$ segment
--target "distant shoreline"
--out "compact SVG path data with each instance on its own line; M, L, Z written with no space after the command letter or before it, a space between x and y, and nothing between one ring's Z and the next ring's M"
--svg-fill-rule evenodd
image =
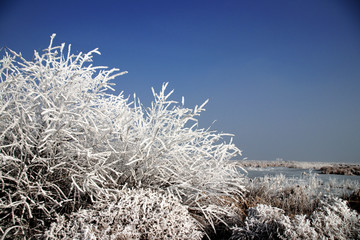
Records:
M257 160L242 160L237 162L236 161L236 165L242 167L266 168L267 167L282 167L302 169L310 169L319 170L323 174L327 174L350 175L360 175L360 164L342 163L316 162L305 162L276 160L277 161Z

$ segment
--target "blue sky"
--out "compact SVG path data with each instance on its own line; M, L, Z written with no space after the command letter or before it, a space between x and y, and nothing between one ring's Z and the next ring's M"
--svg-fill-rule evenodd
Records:
M6 46L16 51L20 51L28 58L32 57L33 49L41 50L48 46L50 35L56 33L55 43L71 43L73 52L88 51L98 47L103 55L95 57L94 64L117 67L130 73L117 79L116 92L124 91L127 96L135 92L146 106L151 100L151 86L160 89L162 82L169 82L170 89L175 89L174 100L180 100L183 95L187 106L191 107L210 99L206 110L199 119L201 127L210 127L219 131L235 134L234 142L243 152L244 157L256 160L282 158L286 160L313 161L352 162L360 163L360 2L353 0L283 0L259 0L249 1L235 0L201 1L197 0L167 1L148 0L88 1L5 0L0 2L0 47Z

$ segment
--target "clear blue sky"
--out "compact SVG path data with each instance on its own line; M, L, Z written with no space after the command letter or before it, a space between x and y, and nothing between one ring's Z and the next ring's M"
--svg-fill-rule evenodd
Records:
M130 73L117 79L117 91L124 91L126 95L136 93L147 106L151 99L151 85L160 90L162 82L169 82L170 89L175 89L174 100L180 100L184 95L186 104L190 107L210 99L206 110L200 118L200 126L206 128L216 121L211 127L216 130L235 134L234 142L248 159L271 160L280 157L286 160L352 162L360 163L360 2L347 0L258 0L250 1L235 0L201 1L173 0L81 1L71 0L53 1L47 0L37 1L3 0L0 4L0 47L6 46L31 58L34 49L41 50L48 46L50 34L57 33L55 43L71 43L74 52L88 51L98 47L103 55L95 57L95 64L117 67Z

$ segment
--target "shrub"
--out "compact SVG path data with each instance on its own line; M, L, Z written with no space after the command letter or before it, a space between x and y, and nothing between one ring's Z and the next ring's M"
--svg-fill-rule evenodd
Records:
M285 214L284 210L278 208L260 204L253 208L248 208L248 215L243 225L238 227L232 227L233 232L231 240L240 239L307 239L337 239L341 240L350 239L360 239L360 216L354 211L349 209L345 201L335 198L327 198L320 201L321 205L308 217L305 215L296 215L291 218Z
M284 216L284 211L280 209L265 205L261 204L253 208L248 208L248 215L246 219L243 227L233 227L233 236L230 238L234 240L237 239L279 239L279 235L281 235L283 230L287 224L288 226L290 221L288 217Z
M294 219L290 219L289 217L284 214L284 210L278 208L260 204L254 208L248 208L248 216L243 227L234 227L233 230L232 240L241 239L284 239L282 240L291 239L317 239L317 234L314 229L310 226L310 222L306 219L304 215L297 215Z
M223 139L229 135L197 127L197 118L204 109L205 103L192 109L169 99L172 92L166 93L167 84L163 85L159 93L153 92L155 98L150 107L145 108L136 97L132 102L121 93L117 96L108 93L112 88L111 80L125 72L91 65L93 54L99 54L97 49L88 53L70 54L70 46L65 50L65 44L53 46L54 34L49 45L42 55L35 51L34 60L28 61L10 49L0 61L0 169L1 205L0 214L1 222L0 231L4 238L14 236L40 236L58 214L70 213L81 208L86 208L95 202L112 199L113 193L125 185L132 187L160 188L174 194L193 212L199 213L208 224L214 225L214 219L221 219L226 212L221 209L221 203L225 196L242 197L244 179L234 166L228 163L231 158L239 155L240 151L231 141L227 143ZM215 208L212 203L214 198L219 203Z
M316 231L311 227L310 222L305 215L297 215L292 219L285 215L283 210L278 208L260 204L254 208L248 208L248 216L243 227L234 227L233 230L232 240L241 239L284 239L282 240L291 239L317 239L318 236Z
M356 211L352 210L347 206L347 202L342 200L338 198L329 198L322 201L320 207L312 214L310 218L314 227L321 237L322 236L328 239L335 239L339 240L352 239L360 239L360 217Z
M195 221L189 214L186 207L182 205L176 197L170 194L162 194L153 190L135 189L132 190L127 189L119 191L117 200L112 202L98 202L90 209L82 210L72 213L69 220L66 220L64 216L59 217L57 222L52 224L50 230L46 232L47 239L99 239L103 240L108 239L201 239L203 234L199 231Z

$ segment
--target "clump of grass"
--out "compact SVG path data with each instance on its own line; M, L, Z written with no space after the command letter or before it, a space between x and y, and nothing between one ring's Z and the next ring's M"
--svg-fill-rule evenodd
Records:
M248 179L246 197L247 203L249 207L253 207L259 204L263 204L283 209L288 215L305 214L310 215L318 205L323 194L319 189L319 182L315 175L309 175L300 179L290 179L281 174L271 177L267 176L253 179Z

